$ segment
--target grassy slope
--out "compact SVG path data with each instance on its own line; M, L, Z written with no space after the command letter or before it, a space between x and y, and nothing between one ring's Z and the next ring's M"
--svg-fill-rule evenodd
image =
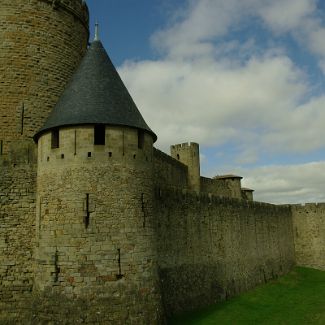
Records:
M249 292L200 312L192 313L171 320L169 324L202 324L206 325L213 324L268 324L277 325L284 324L288 325L313 324L325 325L325 272L312 269L298 267L289 274L265 285L259 287Z

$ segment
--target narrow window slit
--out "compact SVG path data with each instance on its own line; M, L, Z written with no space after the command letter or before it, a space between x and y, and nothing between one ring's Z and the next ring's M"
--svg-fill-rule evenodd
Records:
M143 215L143 228L145 228L146 224L146 219L145 206L144 197L144 193L142 193L141 196L141 208Z
M64 154L61 154L61 159L64 159Z
M74 155L78 154L77 153L77 130L75 130L74 133Z
M118 274L116 274L116 278L118 279L122 279L123 277L123 275L121 271L121 252L120 247L118 250L117 248L118 257L118 261L117 259L118 265Z
M109 152L108 155L110 157L112 157L112 152Z
M92 157L92 153L90 152L88 152L88 158Z
M57 283L59 279L60 269L60 267L58 265L58 250L55 251L54 260L54 282Z
M86 193L86 214L84 218L84 223L86 230L89 227L90 219L89 201L89 193Z
M124 157L125 153L125 138L124 129L122 132L122 145L123 153L122 153Z
M21 119L21 135L23 135L24 129L24 118L25 112L24 103L22 104Z

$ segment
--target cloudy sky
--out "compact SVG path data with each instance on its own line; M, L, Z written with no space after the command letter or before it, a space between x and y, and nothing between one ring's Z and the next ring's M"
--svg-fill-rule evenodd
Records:
M277 203L325 202L325 3L319 0L110 0L86 0L90 10L92 33L95 19L99 20L101 39L146 121L158 136L156 147L168 153L170 144L192 141L200 143L202 176L210 176L232 173L243 176L242 186L255 189L255 200Z

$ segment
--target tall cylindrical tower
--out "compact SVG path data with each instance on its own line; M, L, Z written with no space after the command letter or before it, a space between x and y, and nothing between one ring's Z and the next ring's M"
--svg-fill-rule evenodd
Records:
M88 9L83 0L31 0L27 1L15 0L1 0L0 5L0 37L1 41L0 60L0 154L4 155L8 152L10 143L16 140L31 138L42 125L57 101L65 86L84 54L86 49L89 35L88 22Z
M36 223L37 233L37 244L35 285L39 292L47 293L48 305L51 298L59 295L66 305L74 306L69 313L70 321L76 321L75 309L83 303L84 309L77 315L91 322L110 324L158 324L161 311L156 258L153 218L153 189L152 160L153 142L157 138L146 124L118 75L100 41L94 41L88 50L81 64L43 128L38 132L35 138L38 143L37 213Z

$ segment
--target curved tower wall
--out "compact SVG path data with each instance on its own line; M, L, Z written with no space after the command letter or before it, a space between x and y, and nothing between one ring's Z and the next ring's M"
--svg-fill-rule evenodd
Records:
M31 138L42 125L58 99L65 86L84 54L86 49L89 35L88 24L88 8L82 0L32 0L28 1L14 0L1 0L0 5L0 37L1 41L0 58L0 143L0 154L6 154L12 141Z
M106 126L106 145L94 145L94 126L80 126L59 129L59 148L51 149L51 132L43 134L38 141L38 160L36 240L38 247L36 251L35 286L39 292L49 293L62 296L64 300L78 304L78 299L84 300L83 318L98 317L97 321L108 323L123 324L130 322L141 324L156 324L160 311L157 268L154 239L153 216L152 155L152 136L145 132L142 148L138 148L138 130L131 128Z

